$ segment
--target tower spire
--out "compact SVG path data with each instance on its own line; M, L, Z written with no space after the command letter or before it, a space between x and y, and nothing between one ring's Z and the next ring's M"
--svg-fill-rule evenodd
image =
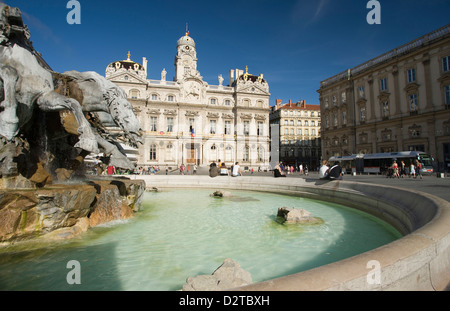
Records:
M188 36L189 34L188 22L187 24L186 22L186 30L185 35Z

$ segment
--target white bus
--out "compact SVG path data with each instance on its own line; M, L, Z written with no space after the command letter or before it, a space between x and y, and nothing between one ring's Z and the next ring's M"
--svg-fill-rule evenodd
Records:
M335 162L340 162L341 167L344 169L345 173L362 173L385 174L392 165L394 160L399 164L399 168L401 168L401 161L405 161L406 172L409 173L409 168L412 161L415 165L417 159L422 165L421 174L429 174L433 173L433 163L434 159L427 153L419 151L403 151L401 152L378 153L370 154L360 154L345 156L334 156L329 159L330 165Z

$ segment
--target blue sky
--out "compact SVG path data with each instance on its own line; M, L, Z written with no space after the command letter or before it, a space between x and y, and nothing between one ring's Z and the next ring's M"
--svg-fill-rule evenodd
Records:
M447 24L450 22L450 0L379 0L381 7L381 25L369 25L365 19L369 11L366 0L292 0L229 0L225 1L199 0L180 1L176 0L119 1L115 0L78 0L81 5L81 24L69 25L65 19L70 10L66 8L68 0L32 0L22 1L4 1L11 6L19 7L30 30L34 46L55 71L62 72L68 70L95 71L104 76L106 66L113 61L126 59L127 52L131 50L131 59L141 64L143 56L148 59L148 79L160 79L161 70L165 67L169 81L174 77L174 60L177 40L184 35L186 23L189 24L190 35L197 44L198 69L206 82L212 85L218 85L217 75L222 74L227 85L229 69L249 67L249 73L258 75L262 72L269 85L271 95L269 104L274 105L276 99L297 101L303 99L309 104L319 104L318 92L320 81L353 67Z

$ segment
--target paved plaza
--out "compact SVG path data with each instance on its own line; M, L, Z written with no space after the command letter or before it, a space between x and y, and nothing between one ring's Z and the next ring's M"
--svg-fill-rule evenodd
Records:
M415 191L419 191L431 194L444 199L450 202L450 175L445 174L444 178L438 178L436 174L428 175L424 175L422 179L406 177L398 179L399 178L387 178L383 175L367 174L354 176L346 174L343 179L345 181L350 181L366 183L372 183L384 185L391 185L394 187L400 187ZM295 172L292 174L288 174L287 178L319 179L318 172L311 172L306 175ZM258 172L243 172L242 178L247 178L253 176L273 176L273 171L263 172ZM197 172L198 175L208 175L208 167L200 167ZM179 170L171 170L168 175L179 175ZM166 173L162 171L157 174L162 175ZM225 177L218 176L214 178L223 178Z

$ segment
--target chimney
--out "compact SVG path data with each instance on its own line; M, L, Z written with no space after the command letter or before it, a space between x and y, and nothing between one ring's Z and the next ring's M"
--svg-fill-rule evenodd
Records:
M280 99L276 99L276 110L280 109L279 108L279 106L282 102L282 100Z
M145 72L146 74L147 72L147 61L146 57L143 57L142 64L144 68Z
M235 80L234 75L234 71L232 68L229 73L229 86L233 86L232 85Z

